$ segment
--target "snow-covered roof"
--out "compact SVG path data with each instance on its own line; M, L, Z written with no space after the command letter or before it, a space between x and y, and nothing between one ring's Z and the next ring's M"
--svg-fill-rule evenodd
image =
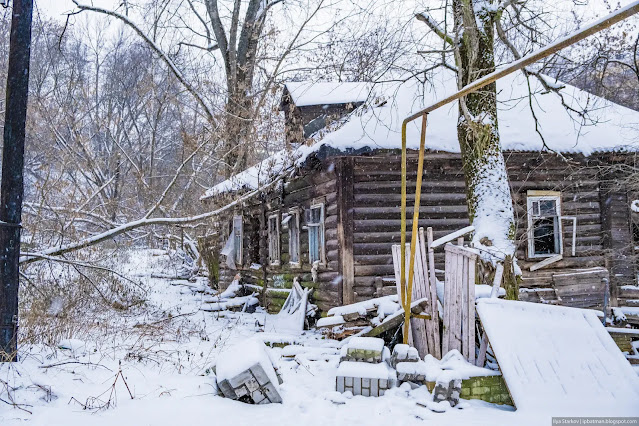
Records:
M326 105L365 102L367 99L372 87L372 83L362 82L317 82L307 81L305 82L288 82L285 85L289 92L293 102L298 107L314 105Z
M587 156L595 152L635 150L639 147L639 113L568 85L560 91L566 105L577 111L588 110L587 120L582 124L577 113L569 113L556 93L547 93L536 78L530 77L530 86L534 95L530 103L528 95L528 83L522 73L516 73L498 80L498 115L500 139L504 150L535 151L544 149L542 139L536 131L534 115L548 148L562 153L581 153ZM323 147L330 147L341 151L363 149L401 149L401 126L403 119L456 91L456 84L454 75L442 75L424 85L413 79L405 83L377 84L371 89L369 98L376 100L375 104L362 106L351 113L339 128L326 134L312 146L302 146L290 152L281 151L258 164L209 189L201 199L209 198L217 194L244 188L255 189L288 168L302 163L309 155ZM429 114L426 141L427 149L448 152L460 152L457 136L458 107L456 101ZM420 119L409 124L407 128L407 148L419 149Z

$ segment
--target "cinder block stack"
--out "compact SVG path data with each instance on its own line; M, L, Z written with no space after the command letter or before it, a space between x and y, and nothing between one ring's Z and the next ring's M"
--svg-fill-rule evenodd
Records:
M336 378L336 391L343 392L350 391L353 395L372 396L380 396L396 384L396 374L386 361L390 361L390 351L385 347L383 339L366 337L357 337L351 339L342 350L342 355Z

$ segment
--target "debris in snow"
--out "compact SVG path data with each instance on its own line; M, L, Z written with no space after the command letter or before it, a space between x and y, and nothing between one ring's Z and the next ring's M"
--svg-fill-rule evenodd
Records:
M418 384L425 384L428 370L426 363L420 360L414 362L400 362L396 364L397 377L400 382L410 382Z
M278 386L281 380L277 374L265 345L260 341L253 339L248 339L231 347L220 354L216 366L217 383L219 388L223 393L225 397L249 403L259 404L278 403L282 402Z
M501 370L509 391L518 410L548 410L578 413L582 415L614 406L616 415L636 415L639 396L639 379L601 322L596 313L590 310L523 302L495 299L481 299L477 305L477 311Z
M339 392L350 392L354 395L371 396L382 396L389 389L395 386L396 380L395 371L390 368L386 363L379 363L375 364L360 362L345 361L341 362L337 370L336 381L336 390Z
M87 344L85 341L77 339L63 339L58 344L58 348L64 350L69 350L74 356L78 356L88 352Z
M343 358L344 361L356 361L372 363L379 363L382 361L384 346L384 342L382 339L369 337L354 337L349 340L347 345L345 348L345 355Z
M456 406L459 402L461 391L462 380L460 374L452 370L448 370L443 372L438 376L433 394L433 402L438 403L445 401L449 402L452 407Z
M390 359L390 363L393 368L396 368L398 363L415 363L420 361L419 355L417 349L406 344L397 344L394 348Z
M379 325L390 315L394 314L401 309L399 304L397 295L391 295L358 302L348 305L336 307L329 310L326 317L319 320L315 326L327 337L340 340L359 333L366 329L370 329Z
M327 327L331 327L344 324L345 322L344 317L341 315L334 315L336 316L326 317L322 318L317 321L316 326L316 327L320 328Z
M248 296L235 297L219 301L213 301L208 303L207 305L203 305L200 309L207 312L216 312L229 310L234 311L240 311L252 313L259 304L259 300L253 294Z
M284 332L294 334L301 334L305 328L307 317L314 317L319 307L309 302L310 290L301 286L297 277L293 281L293 286L283 306L278 314L272 317L270 321L266 321L265 326L265 330L271 332Z

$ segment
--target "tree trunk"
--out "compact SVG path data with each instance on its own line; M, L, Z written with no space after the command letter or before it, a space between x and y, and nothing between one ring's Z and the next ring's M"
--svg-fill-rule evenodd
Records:
M240 87L248 85L243 82L239 87L230 92L225 109L226 116L224 133L225 137L224 151L226 167L225 168L225 177L229 177L246 169L248 162L247 156L249 139L252 132L252 98Z
M467 189L467 196L470 219L476 229L473 243L502 259L515 253L515 231L514 214L506 167L500 143L498 129L496 84L493 83L463 98L459 104L458 138L460 145ZM494 21L497 17L488 9L482 9L480 0L453 0L453 7L457 43L456 60L459 71L458 78L459 87L464 86L490 73L495 70L494 44Z

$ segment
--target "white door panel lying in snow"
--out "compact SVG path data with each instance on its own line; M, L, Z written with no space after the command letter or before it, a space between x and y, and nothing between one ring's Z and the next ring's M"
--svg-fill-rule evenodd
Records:
M639 378L605 329L594 311L524 302L490 299L482 299L478 301L477 311L512 397L518 410L550 411L575 415L583 415L604 413L608 415L639 415Z

